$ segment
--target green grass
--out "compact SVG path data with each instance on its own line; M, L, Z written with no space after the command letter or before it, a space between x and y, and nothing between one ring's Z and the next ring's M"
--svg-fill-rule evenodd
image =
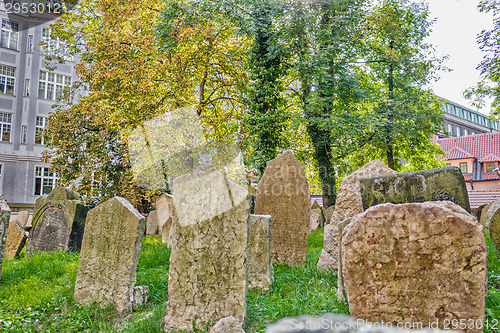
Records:
M149 236L144 238L140 261L137 271L137 285L148 285L150 293L148 303L122 319L112 308L100 309L97 305L87 306L78 305L73 298L74 286L78 264L79 254L62 252L38 254L23 259L5 260L0 283L0 332L141 332L152 333L161 332L161 325L165 312L168 295L168 263L170 251L161 241L161 236ZM306 266L293 268L285 265L274 265L274 282L268 292L249 291L247 295L247 316L245 324L247 333L264 332L265 326L284 317L306 314L319 315L329 312L348 314L347 304L337 302L336 291L337 275L317 271L316 266L323 244L323 229L312 232L308 239L308 246ZM490 321L500 318L500 260L497 252L487 235L489 273L488 280L489 287L486 314Z

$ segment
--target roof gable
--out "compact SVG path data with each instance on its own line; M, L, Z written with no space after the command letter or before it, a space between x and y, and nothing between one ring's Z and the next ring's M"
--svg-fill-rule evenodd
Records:
M456 147L461 149L479 160L480 160L490 154L497 156L500 156L500 132L493 133L487 133L475 135L447 138L442 138L437 140L437 143L441 145L443 151L447 152L451 152L452 149ZM444 157L449 159L449 157Z

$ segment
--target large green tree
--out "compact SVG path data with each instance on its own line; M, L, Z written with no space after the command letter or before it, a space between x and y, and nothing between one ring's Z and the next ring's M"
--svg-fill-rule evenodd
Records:
M444 118L442 111L443 102L426 87L436 79L436 72L441 68L442 58L435 57L432 45L425 41L430 32L431 23L427 6L424 2L418 2L410 0L383 0L372 7L366 21L366 53L364 57L367 81L368 100L373 112L371 126L372 137L364 152L371 157L384 157L389 167L396 170L402 170L402 160L416 163L423 167L430 167L440 165L436 158L442 151L430 142L430 137L442 130ZM422 166L421 152L426 152L428 163Z
M492 30L484 30L478 35L477 40L481 49L484 53L483 59L477 68L480 72L480 80L476 86L467 90L465 93L466 97L472 99L477 107L484 107L488 99L492 98L491 107L491 114L500 118L500 1L496 0L481 0L478 5L479 12L492 13L494 26Z

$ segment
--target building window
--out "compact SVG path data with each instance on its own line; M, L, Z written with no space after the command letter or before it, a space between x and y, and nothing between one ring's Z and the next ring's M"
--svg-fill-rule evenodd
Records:
M33 35L29 35L27 41L27 53L32 53L33 51L34 37Z
M71 77L57 74L43 71L40 71L39 82L38 97L41 98L51 100L55 100L61 97L63 89L71 84Z
M27 142L27 125L22 125L21 130L21 144L26 144Z
M458 164L460 165L460 169L462 173L466 173L468 172L467 163L465 162Z
M469 134L469 133L468 129L464 129L464 136L468 136Z
M12 121L12 114L8 113L0 112L0 137L1 141L8 142L10 142L11 127Z
M44 44L44 51L54 54L55 52L59 56L63 57L64 59L69 61L73 61L73 57L68 55L66 44L57 36L52 36L50 28L43 28L42 33L42 41Z
M2 18L2 26L0 42L0 46L3 47L17 50L18 46L19 32L19 24Z
M35 169L35 186L34 195L48 195L52 190L55 186L57 179L57 174L50 171L50 167L40 167L36 166Z
M7 66L1 65L0 66L0 93L9 94L13 95L14 93L15 81L15 68Z
M447 124L447 130L450 136L451 135L453 134L453 128L452 124Z
M471 135L476 135L476 133L474 132L472 132Z
M487 163L486 166L486 172L488 173L492 173L495 171L493 171L495 168L495 163Z
M30 96L30 79L25 79L25 96L28 97Z
M38 116L36 118L35 137L35 144L44 144L44 131L47 124L47 118Z
M461 136L461 131L460 127L456 127L456 136L459 137Z

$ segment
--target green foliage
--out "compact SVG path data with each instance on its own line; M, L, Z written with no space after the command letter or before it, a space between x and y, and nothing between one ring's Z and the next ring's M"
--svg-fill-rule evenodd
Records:
M487 99L492 98L491 107L492 109L491 114L499 120L500 114L500 56L500 1L496 0L480 0L478 6L479 12L491 13L493 16L493 23L494 25L492 30L483 30L477 37L477 41L484 54L483 59L478 66L480 73L480 80L475 87L469 88L464 94L467 98L472 99L475 105L479 108L485 106Z

